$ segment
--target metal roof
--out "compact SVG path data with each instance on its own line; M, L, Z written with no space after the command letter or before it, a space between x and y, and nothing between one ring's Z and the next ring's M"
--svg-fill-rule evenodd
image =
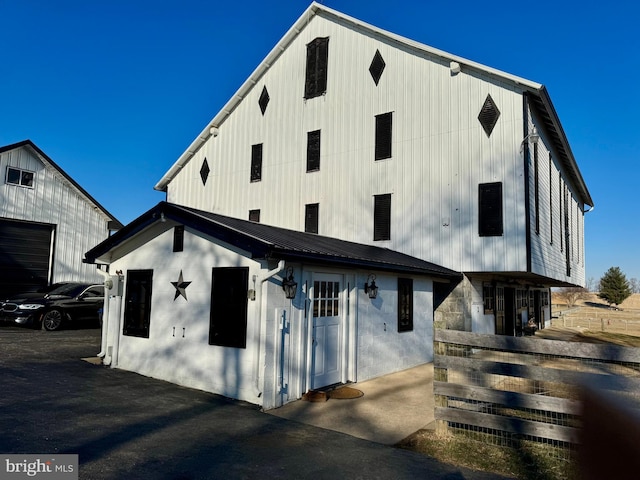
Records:
M0 147L0 153L2 153L20 148L26 147L47 166L57 171L70 185L79 194L103 213L106 217L110 219L109 226L109 230L117 230L123 227L122 223L114 216L110 213L94 198L74 180L48 156L38 147L32 141L28 139L23 141L2 147Z
M154 187L158 191L166 191L167 186L177 174L212 134L212 130L218 128L237 106L258 83L261 78L282 53L295 39L315 15L323 15L375 34L399 45L442 58L447 61L459 63L463 70L481 72L489 76L519 86L524 92L528 92L549 133L552 142L560 154L560 160L573 181L585 204L593 206L593 202L578 167L564 132L546 89L543 85L466 59L406 38L371 25L315 2L313 2L305 11L219 112L207 125L186 150Z
M430 276L447 280L458 280L462 278L462 274L446 268L390 249L340 240L339 239L262 224L216 214L165 202L160 203L85 254L85 263L97 263L113 249L135 236L155 223L169 220L179 223L246 251L255 259L266 259L283 260L357 268L364 268L402 273L411 273Z

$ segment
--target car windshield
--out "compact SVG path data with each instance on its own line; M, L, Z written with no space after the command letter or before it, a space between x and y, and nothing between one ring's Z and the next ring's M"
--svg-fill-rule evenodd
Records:
M52 290L48 294L48 296L59 295L70 296L74 296L80 293L88 285L72 283L67 284L63 284Z

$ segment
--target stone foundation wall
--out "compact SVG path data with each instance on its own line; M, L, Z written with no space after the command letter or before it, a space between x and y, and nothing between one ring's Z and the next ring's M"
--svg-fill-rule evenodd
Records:
M472 294L472 288L470 280L465 276L461 282L456 287L447 297L436 310L434 314L434 327L445 329L465 331L471 331L471 316Z

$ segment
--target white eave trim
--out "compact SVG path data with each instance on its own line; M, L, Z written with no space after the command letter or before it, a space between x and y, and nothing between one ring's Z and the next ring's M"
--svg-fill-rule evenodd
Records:
M466 59L389 32L354 18L320 4L314 1L305 11L219 112L208 124L154 187L157 191L166 191L166 187L209 138L213 128L218 128L257 83L274 62L299 34L316 14L321 13L336 17L344 22L348 22L361 29L368 30L380 36L385 37L400 44L434 56L440 57L449 62L457 62L465 69L477 70L513 83L519 85L524 89L534 92L539 95L543 85Z

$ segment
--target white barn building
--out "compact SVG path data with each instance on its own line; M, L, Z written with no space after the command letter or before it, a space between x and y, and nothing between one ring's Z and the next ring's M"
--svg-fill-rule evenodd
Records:
M59 281L101 281L101 276L96 273L95 266L83 264L84 253L91 247L107 238L111 231L121 228L122 224L30 140L27 140L0 148L0 296L4 298L10 294L33 290Z
M250 380L263 386L258 391L287 392L287 397L239 397L269 408L298 397L307 390L328 384L316 376L315 300L325 299L314 286L336 274L340 301L351 315L332 344L340 363L339 381L357 381L411 366L415 360L402 362L393 354L368 371L366 358L383 356L385 351L422 350L422 361L430 361L432 322L446 328L519 336L530 318L542 329L550 319L549 287L584 284L584 213L593 203L545 86L481 65L382 30L313 2L253 73L154 187L167 193L167 202L156 207L157 217L175 209L202 217L245 219L239 229L246 233L249 224L307 233L304 241L311 245L326 238L372 248L364 266L316 260L315 248L294 259L277 249L265 257L216 235L203 236L185 226L183 231L207 242L181 260L171 255L168 277L160 282L154 269L152 287L170 290L184 280L204 282L205 288L197 308L183 304L180 316L200 326L200 346L214 332L215 269L243 263L239 259L263 259L261 266L249 266L247 291L254 290L267 298L256 329L262 333L240 350L224 350L224 355L239 361L253 348L260 367ZM181 227L182 215L171 219L165 214L164 227L117 236L87 254L88 261L110 264L121 270L128 294L130 272L151 269L172 239L169 227ZM118 366L220 393L229 392L193 370L178 379L152 364L162 356L156 342L127 338L116 330L107 342L118 351ZM251 279L272 271L269 283L283 281L287 275L272 263L284 259L301 286L300 300L282 304L282 290L254 288ZM150 333L157 321L167 333L179 299L150 299ZM424 267L421 271L389 270L375 262L382 252L405 255ZM411 347L406 346L401 311L418 312L411 321L430 324ZM371 274L375 275L382 304L366 303L363 286ZM281 317L301 326L297 333L282 326L283 341L273 343ZM297 374L286 382L276 366L281 362ZM113 322L126 322L126 312L120 311ZM209 251L209 242L222 247L224 251ZM401 341L391 341L390 327ZM212 350L210 361L221 369ZM234 375L223 368L221 375Z

